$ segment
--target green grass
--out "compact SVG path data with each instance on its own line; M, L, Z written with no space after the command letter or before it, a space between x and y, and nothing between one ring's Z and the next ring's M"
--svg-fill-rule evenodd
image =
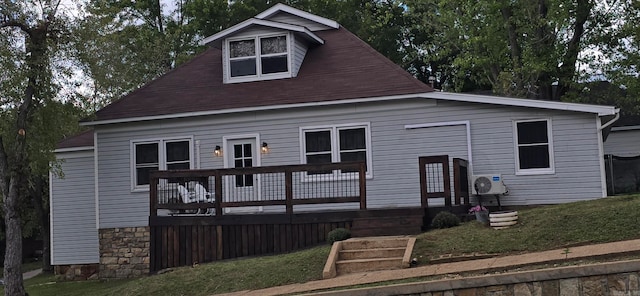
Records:
M460 226L447 229L429 231L418 236L413 255L424 259L433 258L443 254L498 253L503 254L538 251L589 244L640 238L640 195L629 196L612 197L591 201L578 202L567 204L541 207L519 211L519 221L516 226L501 230L495 230L475 222L464 223Z
M42 262L40 261L34 261L30 262L26 262L22 264L22 272L26 272L42 268ZM3 272L3 267L4 266L0 265L0 278L2 278Z
M422 257L421 263L425 265L426 259L437 257L443 254L496 253L504 254L569 248L580 245L640 238L640 195L608 198L592 201L542 207L519 211L519 224L509 229L495 230L473 222L464 223L460 226L448 229L434 230L419 235L414 252L414 257ZM128 280L69 282L56 282L52 275L42 275L26 281L25 285L28 293L33 296L66 295L70 296L81 295L115 295L119 296L140 295L204 295L264 288L321 279L322 270L330 248L326 245L289 254L232 260L176 269L168 273Z
M30 296L65 295L69 296L92 295L100 296L107 295L129 296L138 295L206 295L251 289L257 289L321 279L323 267L330 250L330 246L326 245L288 254L233 260L201 265L194 268L190 267L178 268L171 272L132 280L90 281L76 282L61 282L55 283L55 278L50 275L42 275L26 281L25 287Z

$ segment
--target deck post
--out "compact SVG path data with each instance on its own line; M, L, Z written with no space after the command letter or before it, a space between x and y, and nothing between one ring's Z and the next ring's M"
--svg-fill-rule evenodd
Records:
M155 217L157 216L158 196L158 189L157 191L158 183L158 176L154 173L156 172L152 172L150 176L150 194L150 217Z
M223 214L222 207L221 205L223 196L222 191L222 176L219 171L214 172L215 184L215 201L214 199L215 215L218 216L222 216Z
M427 162L426 161L423 157L419 157L419 171L420 187L421 203L421 207L426 209L428 206L427 185L426 169L425 167Z
M365 210L367 206L366 205L366 165L363 161L359 166L359 180L360 200L360 208L361 210Z
M285 172L285 188L286 210L286 214L291 215L292 215L293 211L293 187L292 182L293 184L292 172L290 169L286 169Z

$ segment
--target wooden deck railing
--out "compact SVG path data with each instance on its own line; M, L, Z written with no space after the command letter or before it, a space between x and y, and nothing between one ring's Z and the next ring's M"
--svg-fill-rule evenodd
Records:
M366 166L364 162L350 162L315 165L294 165L202 170L176 170L152 172L150 178L150 215L154 217L159 215L202 215L217 216L225 214L226 209L234 209L249 212L263 211L262 206L265 212L293 214L294 206L341 203L359 203L359 209L366 209Z

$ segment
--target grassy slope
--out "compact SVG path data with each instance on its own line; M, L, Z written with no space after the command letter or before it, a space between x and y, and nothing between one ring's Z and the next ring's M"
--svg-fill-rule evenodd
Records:
M515 227L502 230L494 230L476 223L466 223L461 226L453 228L426 232L419 236L414 255L427 258L449 253L457 254L478 252L485 253L509 253L529 251L536 251L580 245L640 238L640 196L622 196L560 205L540 207L519 212L519 224Z
M639 220L640 196L625 196L592 201L545 207L521 211L519 225L510 229L502 230L494 230L472 222L454 228L430 231L419 236L413 256L428 258L450 253L454 254L480 252L485 253L507 253L544 250L584 244L640 238L640 225ZM181 268L169 273L132 280L53 283L54 277L45 275L26 281L27 290L31 296L46 295L119 295L205 295L303 282L320 279L323 266L329 251L328 245L289 254L227 261L201 265L195 268Z
M322 272L330 247L326 245L294 253L276 256L269 256L227 261L210 264L204 264L194 268L189 267L179 268L171 272L159 275L130 280L71 282L51 284L46 282L54 281L53 277L44 275L27 282L27 290L30 296L47 295L66 295L70 296L91 295L195 295L205 295L250 289L256 289L320 279Z

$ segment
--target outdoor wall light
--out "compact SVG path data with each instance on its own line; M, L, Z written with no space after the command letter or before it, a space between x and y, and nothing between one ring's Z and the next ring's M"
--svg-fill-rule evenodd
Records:
M217 157L221 157L222 155L222 150L220 146L218 145L216 145L214 151L214 155Z
M268 153L269 152L269 148L267 143L265 142L262 143L261 151L264 155L264 153Z

